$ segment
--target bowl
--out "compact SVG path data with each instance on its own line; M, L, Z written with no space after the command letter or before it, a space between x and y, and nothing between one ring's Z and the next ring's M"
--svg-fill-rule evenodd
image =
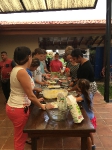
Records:
M64 111L61 111L57 109L59 108L54 108L52 109L46 109L47 114L50 120L59 121L63 121L67 119L68 113L68 109Z
M62 88L58 89L44 89L42 92L42 93L44 97L44 98L49 99L53 99L57 98L58 93L63 93L65 97L66 96L68 95L68 91L65 89L60 89Z

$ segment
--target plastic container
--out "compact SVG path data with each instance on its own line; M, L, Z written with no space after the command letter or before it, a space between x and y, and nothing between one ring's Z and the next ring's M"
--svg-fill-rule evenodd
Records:
M64 111L61 111L57 108L53 108L55 109L48 109L50 110L46 109L46 111L48 115L49 119L56 121L63 121L67 119L69 109L68 111L68 109Z
M57 96L57 109L56 107L50 110L46 109L48 115L51 120L59 121L66 120L67 119L68 111L66 97L64 93L59 93ZM52 104L53 106L53 103ZM47 108L47 105L46 106Z

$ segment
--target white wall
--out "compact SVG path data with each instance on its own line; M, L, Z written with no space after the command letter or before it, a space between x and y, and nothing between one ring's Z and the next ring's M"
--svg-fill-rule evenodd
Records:
M0 39L0 52L2 51L6 51L8 54L9 58L13 58L13 53L16 47L21 46L26 46L30 48L32 52L35 48L39 47L38 44L38 36L36 35L12 35L8 36L10 35L6 35L2 36L1 34ZM1 61L1 57L0 59Z

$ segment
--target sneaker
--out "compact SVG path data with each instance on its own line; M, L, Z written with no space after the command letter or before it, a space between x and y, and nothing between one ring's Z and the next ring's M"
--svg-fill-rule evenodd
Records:
M94 145L92 145L92 150L95 150L96 148L96 146Z

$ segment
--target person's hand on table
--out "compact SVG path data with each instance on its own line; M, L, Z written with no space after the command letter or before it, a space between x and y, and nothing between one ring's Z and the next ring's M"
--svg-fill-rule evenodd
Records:
M70 81L71 79L71 77L67 77L67 80Z
M37 89L38 92L42 92L42 89L40 88Z
M45 99L43 98L38 98L38 101L41 102Z
M50 79L51 78L51 74L46 74L46 79Z
M48 103L46 104L45 105L45 109L53 109L54 107L52 104Z
M46 83L44 82L39 83L42 85L46 85Z
M73 88L68 88L68 90L67 88L68 92L74 91L71 89Z
M70 82L69 87L72 87L73 86L73 82Z
M48 81L44 81L45 85L48 85L50 83Z

